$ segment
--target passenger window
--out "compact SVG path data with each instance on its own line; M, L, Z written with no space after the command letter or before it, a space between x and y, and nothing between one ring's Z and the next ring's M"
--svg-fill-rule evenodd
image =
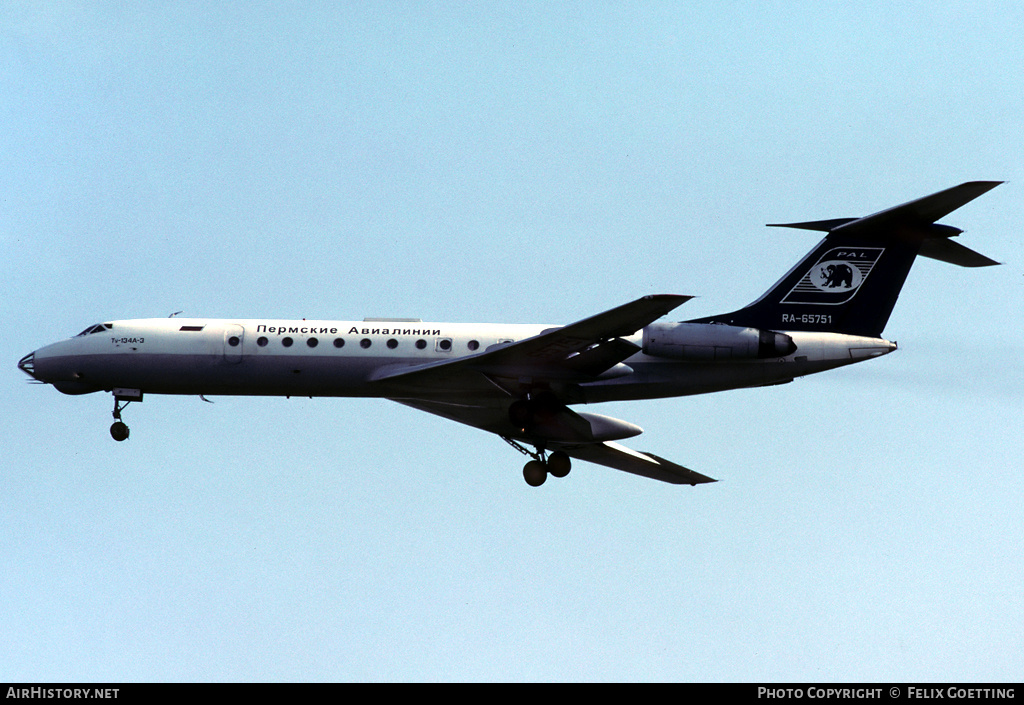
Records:
M337 338L333 341L334 347L338 348L342 348L343 347L345 343L344 339L340 338Z
M268 343L268 338L262 336L257 339L257 345L260 347L265 347Z
M371 339L365 338L360 341L361 348L367 349L371 347L372 343Z
M308 347L313 348L317 346L319 342L317 338L308 338L307 343Z
M450 352L452 349L452 339L448 338L441 338L436 340L436 350L440 352Z
M386 344L388 348L393 350L394 349L398 347L398 341L393 338L388 340Z
M282 339L282 345L285 347L291 347L294 341L291 337L286 337Z

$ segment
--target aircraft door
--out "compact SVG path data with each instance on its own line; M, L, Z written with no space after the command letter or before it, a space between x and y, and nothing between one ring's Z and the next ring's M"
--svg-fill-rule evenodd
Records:
M224 337L224 357L226 362L234 364L241 362L244 339L244 329L241 325L233 324L229 324L225 326Z

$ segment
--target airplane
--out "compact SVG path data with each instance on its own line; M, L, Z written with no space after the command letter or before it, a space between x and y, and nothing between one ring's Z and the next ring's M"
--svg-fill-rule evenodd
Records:
M654 454L632 450L617 442L643 433L635 423L570 408L581 404L674 397L782 384L799 377L883 356L898 348L881 335L915 258L920 255L969 268L999 264L951 239L964 231L935 222L1003 182L975 180L865 217L768 225L824 232L823 239L759 299L737 311L679 322L658 321L693 297L680 295L649 295L567 325L434 323L402 318L367 318L360 321L182 318L119 320L92 325L70 339L45 346L23 357L17 366L37 382L50 384L63 394L113 393L112 438L121 442L130 436L121 411L147 394L230 395L384 398L492 433L529 458L522 475L531 487L568 474L575 459L670 483L696 485L716 480Z

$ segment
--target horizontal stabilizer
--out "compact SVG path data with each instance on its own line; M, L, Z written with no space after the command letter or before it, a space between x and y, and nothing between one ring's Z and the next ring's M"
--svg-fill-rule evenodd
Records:
M768 227L786 227L826 232L845 236L884 239L897 230L917 232L923 239L919 255L966 267L975 267L997 265L996 261L949 240L962 232L959 228L935 223L941 218L982 195L1003 182L995 181L976 181L967 183L861 218L842 218L792 223L771 223Z
M926 239L922 244L919 255L965 267L977 267L998 265L1000 263L947 238Z
M826 220L793 223L769 223L766 227L782 227L825 232L829 232L840 226L857 220L857 218L838 218Z
M978 181L967 183L873 214L839 226L832 231L847 234L862 234L874 229L884 228L931 225L941 218L977 198L1001 183L996 181Z

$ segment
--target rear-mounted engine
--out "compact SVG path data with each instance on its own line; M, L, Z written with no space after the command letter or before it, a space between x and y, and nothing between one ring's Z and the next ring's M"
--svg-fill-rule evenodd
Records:
M648 355L679 360L735 360L777 358L785 357L796 351L797 347L790 335L773 331L716 324L694 323L655 323L646 327L643 332L643 352Z

